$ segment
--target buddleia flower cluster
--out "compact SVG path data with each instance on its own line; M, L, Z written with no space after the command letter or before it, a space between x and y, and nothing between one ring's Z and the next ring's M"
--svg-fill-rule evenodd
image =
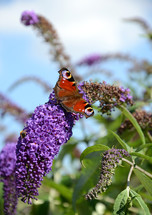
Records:
M64 47L60 41L59 37L52 23L51 23L44 17L35 13L34 11L24 11L21 16L21 22L26 26L33 26L33 28L37 30L42 37L43 37L45 41L50 47L50 52L51 56L56 63L58 63L60 68L65 67L72 69L74 75L75 71L71 63L70 57L65 51ZM76 73L75 76L78 79L76 80L80 80L80 75L79 77Z
M115 170L123 156L129 156L128 152L123 149L114 149L114 148L104 152L103 155L101 165L102 165L101 168L100 178L97 184L89 193L85 195L85 199L90 200L96 198L99 192L100 193L105 192L107 188L111 185L112 181L112 178L115 172Z
M145 130L151 130L152 132L152 114L150 113L145 112L147 111L141 110L137 110L132 114L139 124L142 129ZM133 127L132 123L127 119L121 124L121 125L119 129L118 130L119 133L123 133L125 130L132 129Z
M32 199L35 199L38 194L38 189L40 186L44 176L51 170L52 165L54 157L59 153L60 147L63 144L67 142L72 135L72 128L75 122L75 120L79 120L79 115L68 112L59 104L55 98L54 91L50 95L49 101L43 105L38 106L35 110L31 118L27 121L25 126L18 140L16 155L17 153L16 170L16 175L17 189L19 197L21 197L22 201L27 202L30 204Z
M16 190L15 170L16 158L16 143L14 142L8 142L4 147L0 153L0 181L3 182L3 189L4 207L4 214L7 215L15 215L16 213L16 208L18 200L18 198Z
M89 100L89 103L92 104L97 101L101 102L100 103L100 110L102 114L106 113L107 114L111 114L111 111L115 109L116 107L120 107L122 105L131 105L133 104L132 97L130 94L130 90L129 88L125 89L124 87L114 86L116 85L110 85L105 82L101 83L88 82L84 82L80 84L81 88L85 93L87 96Z

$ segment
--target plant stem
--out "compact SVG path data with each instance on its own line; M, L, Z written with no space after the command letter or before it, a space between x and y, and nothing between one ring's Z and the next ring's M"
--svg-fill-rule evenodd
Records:
M131 175L133 171L134 167L134 162L133 160L132 165L129 172L127 180L127 186L129 186L130 182Z
M152 174L151 174L143 169L136 165L132 162L131 162L124 158L122 158L122 160L131 165L132 167L133 165L133 168L137 169L149 177L152 178ZM131 169L130 170L131 172ZM129 178L129 175L128 176Z

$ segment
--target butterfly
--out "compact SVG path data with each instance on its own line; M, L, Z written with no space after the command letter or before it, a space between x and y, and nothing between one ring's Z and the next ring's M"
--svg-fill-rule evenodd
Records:
M62 106L66 111L71 112L83 114L87 118L93 115L94 113L93 109L92 108L88 102L82 98L83 96L84 95L80 93L78 89L75 81L70 71L67 70L69 69L63 68L60 70L59 71L59 78L55 86L54 90L56 99L59 100Z

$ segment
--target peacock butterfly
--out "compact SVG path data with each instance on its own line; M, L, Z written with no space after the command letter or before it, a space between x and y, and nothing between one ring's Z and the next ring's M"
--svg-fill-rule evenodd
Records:
M92 108L88 102L83 99L83 94L80 93L78 89L75 81L70 71L67 70L69 69L63 68L60 70L59 71L59 78L54 88L55 94L56 99L60 101L64 109L69 112L79 113L85 115L86 119L94 114L94 112Z

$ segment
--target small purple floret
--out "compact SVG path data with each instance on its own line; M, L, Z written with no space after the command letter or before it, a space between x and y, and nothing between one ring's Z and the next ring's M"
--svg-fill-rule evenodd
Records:
M132 98L132 96L130 94L130 89L128 88L125 89L124 87L120 87L121 92L121 96L119 100L122 102L127 102L127 100L131 100Z
M21 16L21 21L24 25L28 26L29 25L33 25L38 23L39 21L38 17L34 11L24 11Z
M15 155L16 147L16 143L7 143L2 150L0 154L0 177L4 178L11 175L14 170L16 162L16 153Z

